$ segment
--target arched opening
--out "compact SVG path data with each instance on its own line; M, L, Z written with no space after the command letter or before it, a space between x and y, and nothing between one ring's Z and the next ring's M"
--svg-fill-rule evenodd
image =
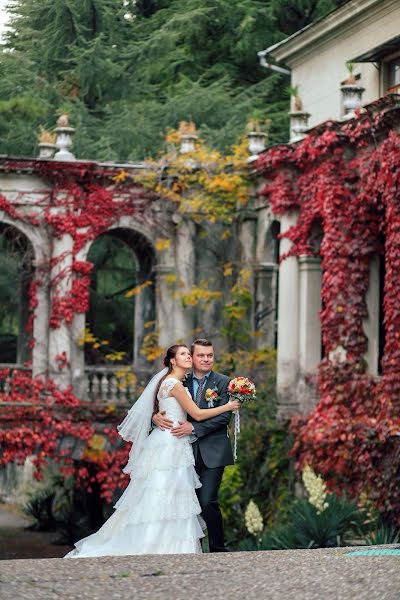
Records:
M279 262L280 242L279 238L280 230L280 225L279 221L275 220L271 222L266 234L264 254L264 261L257 266L256 271L256 296L254 320L255 329L258 334L258 340L261 345L267 345L277 348L278 299L279 289Z
M32 245L26 236L18 228L1 222L0 227L0 363L15 364L21 365L26 362L31 360L31 331L29 331L29 290L33 275L33 265L34 253Z
M87 259L93 263L90 292L90 306L86 318L86 328L90 332L89 340L85 345L85 362L89 365L114 364L131 364L138 359L144 336L150 328L155 319L155 301L154 278L155 254L151 245L143 235L125 228L116 228L98 237L92 244L89 250Z

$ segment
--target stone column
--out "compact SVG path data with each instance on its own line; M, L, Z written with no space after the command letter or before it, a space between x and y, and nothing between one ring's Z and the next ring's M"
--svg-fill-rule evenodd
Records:
M135 366L141 366L145 367L147 364L147 360L140 352L143 345L145 335L153 329L146 329L145 324L155 320L155 290L154 292L155 281L152 279L152 285L143 289L135 298L134 315L134 346L133 361ZM150 278L146 278L146 274L139 272L139 284Z
M276 336L275 327L277 312L276 300L277 292L276 288L278 279L278 265L271 263L263 263L256 266L254 270L255 274L255 329L258 334L256 338L257 347L262 347L267 345L275 348L275 338Z
M319 313L321 309L321 284L322 280L321 261L319 257L303 256L299 256L299 278L300 282L299 307L299 364L301 372L305 373L314 372L321 359L321 327Z
M47 273L39 276L41 283L36 292L37 306L34 313L33 324L33 331L34 345L32 353L32 372L33 378L42 374L45 378L48 373L48 358L49 336L50 291L49 288L49 277ZM33 265L37 268L42 263L39 261Z
M243 213L239 228L239 237L241 248L241 262L244 268L252 268L254 262L256 239L256 227L257 223L256 216L250 210Z
M81 343L84 336L85 329L86 315L81 313L75 313L73 319L70 331L70 362L72 382L74 394L79 398L83 399L87 399L87 382L85 374L85 359L84 344ZM86 261L91 242L86 242L82 248L77 253L75 257L76 261ZM82 235L86 233L88 229L87 227L78 229L78 233Z
M319 314L321 307L321 288L322 274L320 257L300 256L299 261L299 372L299 379L297 399L300 411L306 413L312 409L316 402L315 387L310 383L309 376L315 375L317 367L321 359L321 326Z
M156 271L156 285L157 329L159 333L159 346L166 348L177 341L186 339L185 322L183 311L181 308L181 301L175 297L176 293L179 288L179 283L173 281L174 276L176 276L176 266L173 264L158 265Z
M54 297L64 297L70 291L72 282L72 260L73 238L65 233L62 237L53 239L51 279L52 285L51 299L53 303ZM50 328L49 333L49 350L48 354L49 376L55 380L58 385L65 387L72 383L71 368L66 366L60 369L59 361L55 358L65 352L67 359L70 363L72 354L72 331L63 320L59 328Z
M257 218L254 212L249 210L243 211L241 220L239 226L240 256L241 268L249 272L250 274L248 285L251 295L252 301L252 305L246 317L247 317L248 327L250 332L254 332L254 318L256 302L255 271L254 273L257 230Z
M379 329L380 307L380 286L379 257L375 255L370 262L369 284L366 296L366 300L368 316L363 322L364 331L368 339L368 348L364 357L367 363L369 372L374 376L378 375L379 347Z
M298 261L296 257L292 256L283 261L280 266L279 276L278 333L277 364L277 376L278 412L279 417L285 418L297 410L297 397L296 390L298 381L299 361L298 353L299 327L299 276ZM284 233L297 222L297 214L293 213L281 217L281 232ZM280 255L286 254L290 249L292 242L286 238L282 238L280 245Z
M195 284L196 278L195 251L194 239L196 231L195 224L192 220L184 218L180 220L179 215L175 215L175 222L177 222L175 241L175 266L174 271L177 276L177 286L176 288L177 296L174 302L175 328L175 333L172 339L187 341L188 337L191 337L195 324L194 320L195 312L195 307L184 306L180 297L180 293L189 292Z

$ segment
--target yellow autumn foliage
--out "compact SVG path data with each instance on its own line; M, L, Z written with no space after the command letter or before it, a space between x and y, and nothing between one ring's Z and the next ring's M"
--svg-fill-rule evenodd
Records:
M197 222L204 220L214 223L218 220L232 222L236 215L238 205L245 205L250 197L249 176L247 161L249 154L247 146L247 137L243 136L239 144L233 146L230 155L226 156L215 150L207 148L203 141L198 139L196 143L195 151L188 154L180 155L179 148L182 132L188 128L193 130L193 123L184 123L179 130L168 130L166 140L171 150L162 157L163 165L167 164L170 177L165 177L165 171L161 175L160 163L156 161L149 162L150 168L140 175L140 181L144 188L155 190L163 197L173 201L180 212L190 212L193 219ZM165 249L162 245L158 247L156 242L157 251Z
M153 285L151 281L145 281L145 282L136 286L127 292L125 293L125 297L128 298L135 296L139 294L146 288L152 285Z
M171 240L166 238L164 239L160 239L162 238L158 239L157 239L154 245L155 245L155 249L158 251L163 251L168 249L171 245Z
M223 297L223 293L219 291L210 290L206 287L206 283L201 286L193 286L190 290L186 291L182 291L178 293L178 297L182 302L183 306L196 306L201 302L206 305L213 301L218 300Z

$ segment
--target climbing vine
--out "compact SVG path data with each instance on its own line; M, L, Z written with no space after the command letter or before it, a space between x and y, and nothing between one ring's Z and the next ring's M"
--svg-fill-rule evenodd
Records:
M314 222L322 223L323 239L320 251L322 262L322 309L320 314L325 357L320 364L318 383L320 400L308 418L295 418L291 424L296 435L293 451L300 469L306 464L312 465L326 480L331 490L356 497L366 492L390 521L400 522L400 492L396 483L400 470L396 441L400 428L400 312L398 308L398 292L400 283L400 138L393 130L393 122L400 117L396 99L389 96L345 124L333 122L311 132L301 143L284 147L272 148L259 159L257 167L267 180L261 194L267 197L275 214L298 211L298 223L282 234L292 241L289 255L313 255L311 233ZM371 258L383 254L385 263L384 302L384 318L385 340L381 380L377 381L367 372L364 357L368 345L362 322L367 317L366 296Z
M222 220L225 224L232 223L237 217L238 209L248 203L250 196L249 184L250 180L247 160L249 156L248 145L246 135L233 147L230 154L224 155L217 151L206 146L203 140L196 138L194 124L182 122L178 130L169 130L166 137L168 150L161 160L148 162L149 169L141 177L142 184L149 190L153 190L174 203L179 213L190 213L191 218L196 222L206 221L211 224ZM179 152L182 136L189 134L193 135L193 146L191 151L183 154Z
M30 287L29 299L30 313L29 328L32 336L38 291L45 281L49 281L51 304L49 327L54 330L64 326L71 329L75 315L87 313L89 306L89 292L93 263L80 259L80 251L89 243L105 232L121 218L135 214L136 220L145 219L146 210L154 199L163 198L175 206L178 213L189 211L195 220L213 223L217 220L232 223L238 203L245 204L249 197L246 172L247 153L244 143L234 148L231 156L225 157L199 143L195 151L188 156L179 156L175 149L161 160L169 166L164 170L159 161L152 162L144 173L134 177L123 169L107 169L94 164L77 162L65 163L41 161L4 161L4 170L29 169L51 185L51 191L40 192L40 199L27 205L22 196L11 202L0 194L0 209L16 222L34 228L50 228L53 240L69 237L71 244L67 251L63 245L59 255L36 264L35 275ZM76 484L90 491L94 483L99 484L103 499L110 501L114 490L126 486L127 478L120 472L129 448L125 445L120 448L115 426L123 416L116 405L96 406L74 396L71 388L61 389L45 373L32 379L30 372L5 370L0 376L3 425L0 429L0 466L14 461L21 462L33 454L38 479L48 458L60 463L60 471L66 476L74 474ZM208 304L221 298L221 292L212 290L204 283L184 291L174 275L170 284L177 287L176 300L189 307L204 303ZM153 321L145 324L145 335L141 353L151 362L162 353ZM108 341L99 339L86 329L77 340L77 345L90 344L102 350L111 362L121 358L108 349ZM226 306L231 324L244 317L234 298L245 289L237 283L231 304ZM71 357L63 350L54 358L59 372L70 368ZM116 372L120 386L136 384L129 369L121 368ZM152 283L144 280L127 292L127 297L139 294ZM168 251L171 240L160 237L155 244L157 252ZM170 145L178 140L177 133L170 132L167 140ZM232 264L227 271L232 275Z
M27 206L22 195L12 203L0 194L0 209L17 223L35 228L50 228L55 241L67 233L71 240L71 247L53 258L37 262L29 293L30 317L28 327L32 335L35 312L38 307L37 292L45 280L49 280L51 303L49 329L57 329L64 325L70 328L75 315L88 311L92 263L79 258L79 251L87 244L106 231L123 216L135 215L138 220L145 219L144 202L148 205L158 196L124 174L86 163L19 162L10 160L3 163L4 170L28 169L53 185L50 192L41 192L39 200ZM0 466L14 461L22 463L28 456L33 455L37 478L41 478L43 467L49 458L60 463L60 470L65 476L75 474L77 484L89 490L94 482L98 483L103 498L110 502L114 489L126 486L126 478L121 472L121 465L127 457L129 448L124 445L120 449L114 425L124 416L114 405L97 406L77 398L70 387L62 389L44 373L32 379L30 371L5 370L0 373L1 393ZM65 350L53 357L60 372L70 367L70 357ZM122 369L119 376L121 385L132 384L132 374ZM86 331L83 335L83 342L105 345L107 341L99 341ZM71 442L65 445L65 438Z

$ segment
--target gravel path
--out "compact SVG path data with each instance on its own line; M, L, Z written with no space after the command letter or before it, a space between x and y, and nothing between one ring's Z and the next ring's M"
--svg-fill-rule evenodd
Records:
M400 556L351 556L347 554L355 548L332 549L193 555L110 557L79 559L17 560L0 562L0 600L7 600L87 600L141 599L146 600L254 600L400 600Z

